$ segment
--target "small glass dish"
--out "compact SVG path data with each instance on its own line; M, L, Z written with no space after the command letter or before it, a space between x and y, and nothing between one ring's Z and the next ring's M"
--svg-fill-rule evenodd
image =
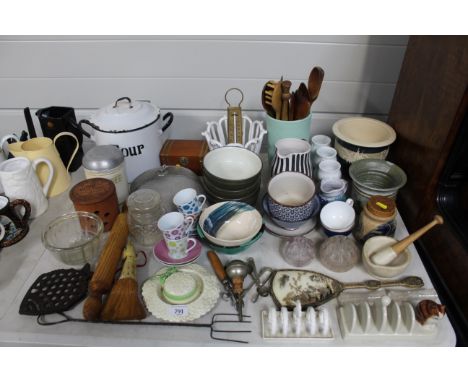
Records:
M45 228L42 234L42 241L45 248L52 252L55 257L60 261L68 265L82 265L87 263L94 264L98 257L100 246L100 239L103 232L104 226L101 220L97 215L87 212L79 211L62 215L50 222Z

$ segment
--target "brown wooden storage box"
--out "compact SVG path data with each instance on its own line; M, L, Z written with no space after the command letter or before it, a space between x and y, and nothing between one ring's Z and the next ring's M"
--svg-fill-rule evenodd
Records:
M199 175L202 175L202 161L204 156L208 151L208 146L205 140L179 140L167 139L160 152L160 159L161 165L165 164L168 165L180 165L190 169Z

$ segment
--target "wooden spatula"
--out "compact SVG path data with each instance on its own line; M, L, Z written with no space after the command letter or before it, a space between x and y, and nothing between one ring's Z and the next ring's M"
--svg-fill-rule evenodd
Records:
M272 108L274 111L274 118L280 119L281 115L282 101L282 94L281 81L278 82L274 81L269 81L265 84L263 99L264 97L265 104Z
M310 102L311 106L318 97L322 84L324 76L324 71L320 66L319 68L318 66L313 68L309 76L308 83L308 90Z

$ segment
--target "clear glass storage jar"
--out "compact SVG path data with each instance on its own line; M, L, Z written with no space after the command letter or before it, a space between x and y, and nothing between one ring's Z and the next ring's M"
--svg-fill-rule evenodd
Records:
M161 198L159 192L149 189L141 189L131 193L127 200L128 214L128 224L130 234L136 243L145 246L152 246L163 238L161 233L157 226L157 222L164 212L161 206Z

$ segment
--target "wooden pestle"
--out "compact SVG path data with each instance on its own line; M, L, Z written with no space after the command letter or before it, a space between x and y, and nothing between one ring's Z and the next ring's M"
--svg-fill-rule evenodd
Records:
M390 263L402 252L411 244L419 238L436 225L445 223L443 219L440 215L436 215L433 220L433 221L408 236L400 241L389 247L387 247L379 251L372 255L370 259L374 263L378 265L387 265Z

